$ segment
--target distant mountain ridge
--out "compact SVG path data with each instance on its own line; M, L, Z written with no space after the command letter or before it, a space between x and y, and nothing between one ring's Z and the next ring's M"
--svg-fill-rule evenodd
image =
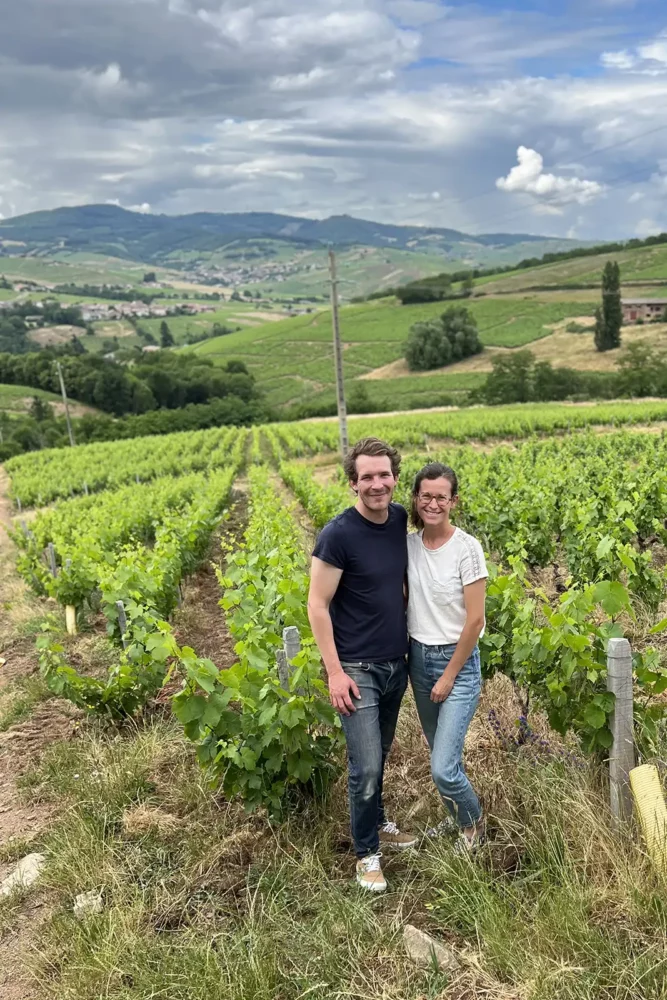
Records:
M178 252L210 253L230 245L267 240L276 241L296 250L330 245L340 248L354 246L392 249L418 253L440 254L451 260L462 260L483 250L486 257L497 250L505 256L516 247L516 259L526 255L517 249L522 246L540 244L543 252L582 245L577 241L524 234L493 233L473 236L453 229L385 224L343 215L317 220L270 213L197 213L179 216L145 214L129 211L114 205L102 204L62 208L36 212L0 221L0 252L48 254L60 250L93 252L149 263L169 263L169 256Z

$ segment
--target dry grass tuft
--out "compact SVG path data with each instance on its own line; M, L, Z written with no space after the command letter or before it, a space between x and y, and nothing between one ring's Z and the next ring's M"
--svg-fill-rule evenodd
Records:
M152 807L142 803L132 807L124 812L121 823L123 832L127 837L141 837L154 833L161 837L168 837L182 830L183 823L182 819L157 807Z

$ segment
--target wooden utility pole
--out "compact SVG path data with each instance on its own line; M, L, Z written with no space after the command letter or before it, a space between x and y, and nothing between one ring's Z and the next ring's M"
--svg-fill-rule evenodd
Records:
M60 362L56 361L56 366L59 378L62 396L65 409L66 420L70 443L73 448L75 443L70 416L68 400L67 396Z
M338 296L338 284L334 251L329 250L329 263L331 282L331 298L335 369L340 442L340 447L343 460L347 456L349 448L346 407L344 386L342 356L342 348L340 336Z

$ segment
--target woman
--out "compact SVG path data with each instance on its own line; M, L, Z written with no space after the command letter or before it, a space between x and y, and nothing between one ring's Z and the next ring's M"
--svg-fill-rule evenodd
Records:
M451 468L437 462L425 466L416 476L412 492L411 519L418 531L408 536L408 629L410 637L409 672L420 720L431 751L431 768L435 783L451 816L461 831L457 850L473 851L483 840L482 809L463 768L462 758L465 735L478 704L481 687L480 655L477 643L485 624L485 588L488 574L480 542L450 522L450 515L458 500L458 484L456 475ZM451 819L428 831L431 836L437 836L453 824Z

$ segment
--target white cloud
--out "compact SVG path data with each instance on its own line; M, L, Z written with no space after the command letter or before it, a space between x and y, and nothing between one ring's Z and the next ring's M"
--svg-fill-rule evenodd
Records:
M624 50L606 52L602 53L600 60L603 66L611 69L628 70L633 68L637 62L637 58L628 51Z
M667 30L650 43L639 47L638 50L640 57L646 60L650 60L667 65Z
M635 228L635 236L642 238L646 238L650 236L657 235L664 230L664 227L660 225L657 221L651 218L642 218L637 224Z
M537 201L536 210L544 214L560 214L564 206L572 204L584 205L596 199L604 190L602 185L595 181L584 180L574 177L565 177L543 172L544 160L539 152L521 145L517 151L518 165L512 168L507 176L498 178L496 182L498 189L510 193L523 193L531 195Z
M0 47L0 193L6 193L5 216L58 205L115 199L124 206L149 206L152 212L271 210L313 217L345 212L391 222L412 221L470 231L576 232L579 238L619 237L634 231L640 211L630 197L637 188L642 192L641 217L661 221L665 192L658 182L628 182L614 199L614 211L596 194L621 174L650 175L667 156L667 132L636 138L662 122L667 101L667 76L650 30L637 50L618 30L618 21L585 15L599 0L587 0L578 23L559 15L470 2L450 6L436 0L153 0L3 0ZM507 170L525 136L549 165L523 178ZM578 72L598 60L603 51L608 64L597 76ZM511 202L496 177L524 191Z
M441 19L447 13L447 9L439 3L428 0L388 0L387 8L392 17L396 18L403 23L415 27L430 24Z
M628 199L628 204L634 204L646 198L644 192L638 191L634 191Z
M638 46L632 51L625 49L618 51L603 52L600 61L604 67L621 71L628 71L645 75L657 75L667 72L667 30L662 32L649 42Z

